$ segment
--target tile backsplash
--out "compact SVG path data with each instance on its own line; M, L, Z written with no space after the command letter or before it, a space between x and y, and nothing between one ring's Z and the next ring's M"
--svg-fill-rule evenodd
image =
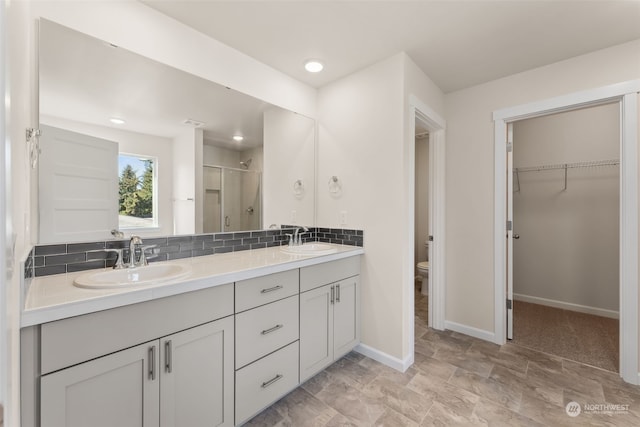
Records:
M285 225L279 229L175 236L143 239L143 246L154 246L147 250L147 259L151 262L170 260L285 245L289 242L287 235L293 232L295 225ZM35 246L25 261L25 278L35 277L109 267L113 266L117 255L104 249L123 249L123 258L126 263L129 258L129 239L125 240L112 240L95 242L42 245ZM359 246L363 246L363 230L323 228L310 227L308 232L303 234L303 242L320 242Z

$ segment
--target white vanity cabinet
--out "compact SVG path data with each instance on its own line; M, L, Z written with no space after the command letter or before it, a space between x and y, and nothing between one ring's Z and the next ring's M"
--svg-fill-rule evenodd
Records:
M31 407L40 417L24 424L44 427L129 426L143 427L234 426L234 349L233 284L220 286L47 323L23 333L24 344L32 343L39 352L40 358L25 358L25 370L30 372L33 384L40 383L40 392L37 399L23 407L23 414Z
M241 425L297 387L306 380L354 348L359 342L359 317L360 307L359 256L349 256L210 287L33 325L21 328L21 427L188 427Z
M299 270L296 269L243 281L236 282L236 375L236 405L235 410L236 424L241 424L298 386L299 382L298 366L299 362Z
M360 315L359 257L353 257L300 269L301 283L300 308L300 380L305 381L351 350L359 343L360 333Z
M41 380L41 426L97 427L102 426L136 427L203 426L233 426L232 412L233 404L233 371L225 367L224 361L233 359L233 317L222 319L105 356L43 376Z

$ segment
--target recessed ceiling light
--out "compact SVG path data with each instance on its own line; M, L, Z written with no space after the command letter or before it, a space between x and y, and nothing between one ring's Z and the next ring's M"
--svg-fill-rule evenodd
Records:
M240 135L235 135L234 134L233 139L238 142L243 141L244 137Z
M112 117L109 119L111 123L119 125L121 125L127 123L123 119L115 117Z
M307 61L306 61L304 65L305 68L308 72L315 73L319 72L323 70L324 66L319 60L312 59Z

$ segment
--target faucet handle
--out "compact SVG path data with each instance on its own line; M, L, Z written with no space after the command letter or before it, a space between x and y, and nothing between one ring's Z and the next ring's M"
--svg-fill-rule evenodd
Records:
M119 239L123 239L124 237L124 233L121 231L117 229L112 229L111 232L114 238Z
M151 259L157 257L157 255L146 256L146 250L155 248L158 245L148 245L146 246L142 246L139 260L139 264L145 266L149 265L148 264L148 259Z
M113 267L113 269L121 269L125 268L125 266L123 262L123 255L122 257L123 250L118 248L108 248L103 250L108 253L116 253L116 258L115 263Z

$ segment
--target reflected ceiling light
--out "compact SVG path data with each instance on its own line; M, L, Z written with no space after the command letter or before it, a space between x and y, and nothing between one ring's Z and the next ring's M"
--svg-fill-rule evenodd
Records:
M233 138L235 141L239 142L243 141L244 137L240 135L234 135Z
M115 117L111 117L109 120L110 122L114 124L121 125L126 123L124 119L119 118Z
M307 71L312 73L316 73L322 71L324 67L323 63L318 60L312 59L310 59L305 62L304 66Z

